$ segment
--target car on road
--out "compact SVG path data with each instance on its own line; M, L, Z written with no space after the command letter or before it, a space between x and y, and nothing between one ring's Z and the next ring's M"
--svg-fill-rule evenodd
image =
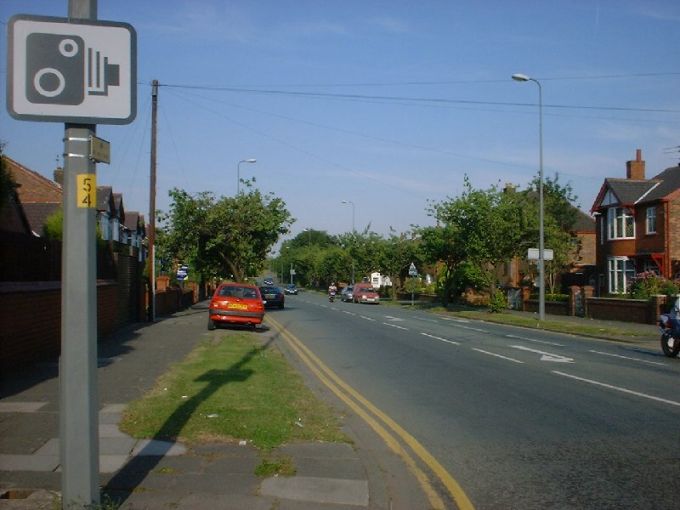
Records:
M227 324L246 325L253 327L262 323L265 312L262 295L256 285L228 282L219 285L212 297L209 305L208 330L214 330L217 325Z
M344 287L340 293L340 298L342 302L348 302L353 300L353 291L354 287L351 285L347 285L349 286Z
M266 286L273 286L274 284L273 279L271 278L265 278L263 281L263 285Z
M379 304L380 300L379 295L370 283L359 283L354 286L353 293L353 303L366 303Z
M261 286L259 289L261 294L264 301L264 306L267 308L275 308L283 309L285 304L285 297L283 291L279 287L273 286Z
M284 289L284 293L290 295L296 295L298 294L298 290L296 286L293 284L288 284Z

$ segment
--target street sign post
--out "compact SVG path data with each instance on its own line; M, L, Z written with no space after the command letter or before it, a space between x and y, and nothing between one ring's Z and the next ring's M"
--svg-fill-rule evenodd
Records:
M62 254L60 392L60 453L62 508L75 509L99 507L99 412L97 368L96 215L96 162L110 162L109 142L96 138L96 124L124 124L132 122L136 115L136 33L129 24L97 21L97 0L68 0L68 18L21 15L12 16L8 24L7 109L14 119L65 123L64 137L63 228Z
M409 267L409 276L412 277L416 277L418 274L417 269L414 263L412 262ZM414 293L413 288L412 286L411 297L411 306L414 306Z

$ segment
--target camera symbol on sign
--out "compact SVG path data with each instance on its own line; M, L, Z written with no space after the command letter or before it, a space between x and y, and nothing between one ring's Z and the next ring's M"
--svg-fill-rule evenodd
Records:
M33 33L27 36L27 55L26 98L32 103L40 104L81 105L87 96L108 96L109 86L119 86L119 64L109 64L108 58L98 50L86 46L85 41L80 36L43 33Z

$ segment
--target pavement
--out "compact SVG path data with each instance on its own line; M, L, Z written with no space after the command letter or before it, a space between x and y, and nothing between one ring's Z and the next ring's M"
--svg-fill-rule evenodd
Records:
M353 443L299 443L284 445L274 453L290 457L296 469L295 476L262 478L255 475L255 468L262 461L261 452L246 441L193 445L154 440L137 440L120 431L118 425L126 405L151 389L158 378L208 336L225 331L208 332L206 327L207 303L199 303L194 308L154 322L131 326L100 342L98 351L99 433L99 460L102 509L173 509L332 510L378 510L430 508L418 483L403 463L360 419L338 405L345 418L343 428ZM0 509L59 509L61 479L59 456L59 390L58 363L56 359L0 375ZM271 331L259 336L265 342Z
M100 343L98 363L100 484L102 488L102 502L116 502L101 508L142 509L194 509L203 508L269 510L353 510L362 509L389 510L430 508L420 486L405 466L363 422L346 409L345 431L354 443L298 443L282 446L277 453L289 456L297 470L295 476L262 478L253 474L262 454L246 441L193 445L153 440L137 440L121 432L117 425L127 404L145 394L171 365L183 359L209 333L205 327L205 303L156 322L130 326ZM61 480L59 461L59 396L58 361L53 360L0 375L0 509L57 509ZM640 346L658 349L658 332L654 325L626 323L626 329L641 334ZM623 326L620 322L549 316L550 321L585 321L606 331L609 326ZM631 341L611 337L607 340Z

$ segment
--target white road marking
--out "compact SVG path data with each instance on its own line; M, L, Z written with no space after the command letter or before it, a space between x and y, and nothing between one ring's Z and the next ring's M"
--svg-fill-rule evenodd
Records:
M402 330L408 331L408 328L403 327L398 325L385 322L383 322L383 326L384 325Z
M524 362L513 358L508 357L498 354L486 351L481 349L475 348L473 348L473 350L481 353L496 357L510 361L521 364L525 363Z
M460 345L460 343L455 341L450 340L436 336L427 333L421 332L421 335L437 340L447 343L455 345Z
M470 320L466 319L457 318L441 317L442 320L457 322L462 323L467 323L471 322Z
M375 319L367 316L361 315L359 317L366 320L375 322L377 320Z
M404 321L404 319L391 316L384 316L384 318L388 320L397 322Z
M572 363L574 362L573 358L569 358L561 355L545 352L519 345L513 345L509 347L521 350L536 353L542 355L540 359L542 361Z
M619 358L638 362L643 363L665 366L664 363L646 360L630 357L625 356L616 354L603 352L594 350L590 350L589 352L601 355Z
M343 313L344 313L351 316L356 316L356 313L344 310L343 309Z
M565 377L613 390L632 395L675 406L680 407L680 402L670 400L654 396L620 387L615 386L605 383L576 376L562 372L553 370L552 373Z
M546 341L519 336L510 334L509 334L504 335L508 338L511 338L523 340L541 344L564 347L564 345L558 343Z

